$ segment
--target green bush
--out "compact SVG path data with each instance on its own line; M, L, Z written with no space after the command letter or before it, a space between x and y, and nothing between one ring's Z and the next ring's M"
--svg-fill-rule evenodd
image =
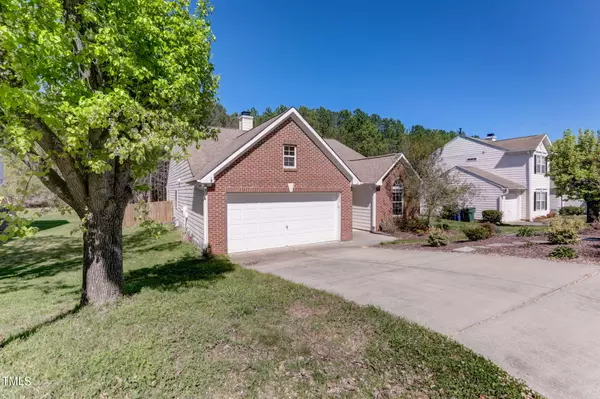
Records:
M450 225L448 223L444 222L440 222L438 223L437 223L436 227L444 231L446 231L450 230Z
M502 222L503 212L496 210L485 210L483 211L482 212L482 221L485 222L496 224L500 224Z
M562 216L574 216L583 215L585 211L583 207L575 206L568 206L564 207L559 210L559 214Z
M577 241L579 230L585 226L585 222L578 219L570 219L559 217L552 221L547 233L548 239L551 244L571 244Z
M448 243L448 239L443 230L435 227L430 229L430 232L428 238L428 244L434 247L446 246Z
M396 222L397 229L401 231L419 233L427 231L429 228L426 223L417 218L399 218Z
M555 248L554 248L549 255L549 257L556 258L561 258L572 259L578 257L577 251L574 248L566 246L559 246Z
M486 238L490 238L496 234L500 232L498 227L495 225L491 223L486 222L479 225L482 227L486 230Z
M531 227L528 227L527 226L519 228L516 234L517 237L529 237L534 236L535 232Z
M493 235L493 230L490 230L488 226L490 224L480 224L482 225L477 225L470 227L464 227L462 230L466 237L471 241L477 241L489 238Z

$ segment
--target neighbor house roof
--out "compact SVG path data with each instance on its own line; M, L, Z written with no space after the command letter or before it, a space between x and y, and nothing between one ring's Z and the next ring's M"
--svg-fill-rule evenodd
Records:
M453 168L465 172L480 178L489 182L497 186L508 189L520 189L525 190L526 188L522 185L507 179L501 177L494 174L475 167L461 166L457 166Z
M531 151L537 150L536 149L543 140L547 146L551 144L546 134L539 134L535 135L493 141L491 140L487 140L470 137L464 137L464 138L498 148L502 150L510 152Z

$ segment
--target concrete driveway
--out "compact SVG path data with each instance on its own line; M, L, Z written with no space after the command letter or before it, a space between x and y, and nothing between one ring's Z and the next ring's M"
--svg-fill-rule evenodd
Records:
M514 376L524 379L531 387L551 398L600 398L600 265L587 265L560 263L541 260L499 257L481 255L369 248L360 239L356 242L234 255L234 260L248 267L341 295L360 304L372 304L445 334L497 363ZM371 237L370 240L380 241L380 237Z

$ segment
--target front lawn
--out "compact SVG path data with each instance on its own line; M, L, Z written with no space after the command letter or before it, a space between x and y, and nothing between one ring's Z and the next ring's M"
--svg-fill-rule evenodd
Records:
M185 398L274 397L528 398L539 397L492 363L443 336L372 307L361 307L329 294L233 265L225 257L201 262L194 246L180 241L180 235L174 230L158 240L148 238L138 229L127 229L125 245L126 298L106 308L77 308L80 280L80 234L69 235L76 223L75 217L50 214L37 223L45 228L33 239L15 240L0 247L0 302L4 305L0 317L0 368L2 376L27 377L30 383L20 387L0 386L0 397L128 397L176 397Z

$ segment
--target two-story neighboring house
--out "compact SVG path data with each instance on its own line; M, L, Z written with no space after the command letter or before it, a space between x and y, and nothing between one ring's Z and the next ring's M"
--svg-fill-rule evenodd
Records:
M476 218L481 218L482 210L499 210L503 212L503 221L532 220L537 217L546 215L551 211L550 196L551 182L546 173L548 167L547 156L551 143L546 134L501 140L497 140L494 134L484 139L479 139L468 137L456 137L443 147L441 153L441 163L477 188L477 194L470 205L476 208Z

